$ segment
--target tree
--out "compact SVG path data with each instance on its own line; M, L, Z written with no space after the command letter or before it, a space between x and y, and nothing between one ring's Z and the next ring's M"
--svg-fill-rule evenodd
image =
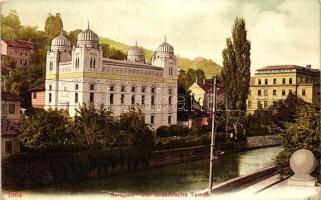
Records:
M45 28L44 28L49 40L50 41L60 33L62 28L63 28L63 23L60 16L60 13L56 13L56 14L54 17L50 12L49 15L46 20L45 24Z
M296 118L296 115L299 109L303 106L307 104L307 103L296 95L292 93L289 93L289 94L285 100L281 100L277 101L275 105L269 107L268 110L271 114L272 116L273 122L283 129L286 127L286 123L294 123Z
M67 36L67 37L70 41L71 42L71 46L76 46L78 34L83 31L80 29L75 29L77 30L70 31Z
M103 57L113 59L119 60L123 60L127 58L127 54L126 54L119 50L109 46L109 45L104 43L102 44L101 44L103 52Z
M200 82L202 82L205 78L204 70L203 72L201 69L193 70L195 69L190 69L187 71L187 75L188 87L190 87L195 81L196 83L196 79Z
M17 33L16 31L20 29L21 25L21 23L16 11L15 10L11 10L7 16L5 16L1 15L1 37L3 38L10 39L8 38L17 39L18 37Z
M225 97L226 109L231 110L237 110L241 112L232 113L240 117L244 117L246 110L246 102L248 95L249 91L250 77L250 67L251 63L250 58L250 52L251 46L250 41L247 40L247 31L245 25L245 19L237 17L234 22L234 25L232 29L232 38L226 38L226 48L222 51L223 63L223 68L221 74L222 79L225 93ZM234 124L237 130L242 130L242 124ZM240 131L238 131L237 136Z
M74 123L73 128L78 140L79 147L82 149L91 149L89 150L100 148L109 148L112 144L112 142L115 136L115 129L113 125L114 120L112 117L110 112L106 110L102 105L98 110L94 108L94 105L90 104L89 106L85 105L76 110L77 113L74 119Z
M225 94L227 100L227 109L246 111L246 100L248 96L250 79L250 67L251 63L250 58L250 50L251 46L250 41L247 40L247 31L245 27L245 19L237 17L235 20L234 25L232 31L232 38L227 38L226 43L227 47L223 50L222 54L223 58L223 67L221 75L222 77Z
M128 138L131 138L133 146L134 145L143 145L147 147L145 148L152 147L153 142L153 138L152 133L149 127L145 122L145 117L141 110L139 109L131 109L126 112L121 114L117 120L118 126L117 130L127 135Z
M23 118L21 129L21 133L18 138L23 145L29 149L33 151L42 152L62 152L68 150L72 148L73 139L74 135L69 129L70 124L71 120L66 111L52 110L46 111L42 109L33 109L28 111L28 115Z
M295 122L293 123L287 124L286 129L281 135L283 149L278 155L275 161L275 165L277 166L280 178L284 178L288 176L293 174L293 173L289 166L289 161L292 153L299 149L303 148L311 150L319 161L320 157L321 148L320 135L320 120L319 109L311 104L300 105L300 108L297 109L296 114ZM320 167L319 163L314 173L317 174L320 172Z

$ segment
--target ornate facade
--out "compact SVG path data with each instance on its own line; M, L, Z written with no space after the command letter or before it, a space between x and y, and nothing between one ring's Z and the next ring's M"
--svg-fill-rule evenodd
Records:
M45 94L46 108L50 108L67 109L72 117L76 114L75 109L84 104L88 105L93 104L97 107L103 105L112 111L113 115L117 116L133 107L140 107L144 113L146 122L154 128L164 125L176 124L177 118L176 110L177 92L177 78L178 72L173 47L165 40L155 51L150 64L146 64L144 53L142 49L136 45L128 50L128 58L124 61L104 58L101 46L99 44L99 37L89 27L84 31L79 33L76 46L71 47L69 40L61 34L52 40L51 49L47 51L46 68L46 90Z

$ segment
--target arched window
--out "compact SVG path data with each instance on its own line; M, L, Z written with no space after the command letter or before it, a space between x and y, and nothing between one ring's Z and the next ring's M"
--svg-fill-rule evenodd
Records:
M53 62L51 60L49 63L49 70L52 71L53 69Z
M51 92L52 88L52 85L49 85L49 89Z
M50 92L49 94L49 104L51 102L52 98L52 94Z
M79 66L79 62L80 64L79 59L80 58L76 58L75 67L78 68Z
M94 84L90 84L90 90L94 90Z
M78 103L78 93L76 91L75 96L75 103Z
M93 68L95 68L95 63L96 65L95 61L95 58L93 58Z
M94 59L90 58L90 68L94 67L93 66L93 60Z
M78 90L78 84L75 85L75 90Z

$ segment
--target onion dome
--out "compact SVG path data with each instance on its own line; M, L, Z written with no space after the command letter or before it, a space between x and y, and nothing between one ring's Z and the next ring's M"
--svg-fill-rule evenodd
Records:
M87 29L79 33L77 39L77 44L78 48L80 46L93 47L98 48L99 44L99 39L98 35L89 28L89 22L88 25Z
M143 49L137 46L137 41L135 45L135 46L129 48L127 58L128 61L130 61L144 63L145 63L145 58Z
M173 46L172 46L168 43L166 41L166 35L165 38L164 42L160 45L158 47L156 50L156 53L167 53L174 54L174 50Z
M51 45L51 50L55 51L59 50L60 51L70 51L71 49L71 44L69 40L64 36L63 35L63 31L61 28L61 32L60 35L59 35L52 40Z

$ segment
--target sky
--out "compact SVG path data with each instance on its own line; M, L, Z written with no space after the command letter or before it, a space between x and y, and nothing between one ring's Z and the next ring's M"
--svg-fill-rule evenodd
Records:
M167 36L167 40L174 48L177 55L190 58L202 57L209 58L222 65L222 51L225 46L226 37L230 37L233 23L236 16L245 18L248 38L251 42L251 71L268 65L293 64L304 66L310 63L313 68L320 68L320 2L316 0L6 0L1 2L1 13L5 15L11 10L16 10L23 25L37 26L43 31L45 20L49 13L60 13L64 24L64 30L69 31L79 28L85 29L89 20L90 28L100 36L107 37L114 40L134 45L137 39L139 46L154 50L163 42L165 34Z

